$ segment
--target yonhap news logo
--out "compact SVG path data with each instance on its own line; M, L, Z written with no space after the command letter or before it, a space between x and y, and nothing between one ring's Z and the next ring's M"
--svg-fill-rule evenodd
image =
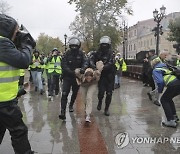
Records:
M115 142L118 148L123 148L129 144L129 139L130 141L128 133L126 132L123 133L120 133L116 135L115 140Z
M157 137L143 137L145 136L141 137L140 136L138 137L130 137L128 133L126 132L122 132L124 133L118 133L115 137L115 142L118 148L122 148L126 147L129 143L130 141L133 144L153 144L151 143L158 144L163 144L167 143L174 144L180 144L180 137L167 137L163 136Z

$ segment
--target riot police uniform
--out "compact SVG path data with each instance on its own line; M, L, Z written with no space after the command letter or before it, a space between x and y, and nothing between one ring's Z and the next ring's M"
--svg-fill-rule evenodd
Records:
M91 67L94 68L97 61L102 61L104 65L99 82L98 83L98 98L99 102L98 103L97 110L101 110L102 102L104 95L105 91L106 92L105 105L104 114L107 116L109 116L109 107L111 102L113 89L114 89L114 85L115 71L115 60L113 51L111 49L111 39L107 36L103 36L100 40L100 46L97 52L92 55L94 56L91 56L90 63Z
M62 60L62 67L63 83L62 87L61 106L61 113L59 116L59 118L63 120L66 119L66 115L65 117L66 112L67 98L72 87L72 94L71 99L69 105L69 111L71 112L75 111L73 109L73 105L75 101L79 87L77 84L76 80L75 71L76 68L81 68L81 73L83 74L85 69L88 67L87 61L84 54L80 49L81 44L80 40L76 37L72 37L69 41L69 50L63 55Z

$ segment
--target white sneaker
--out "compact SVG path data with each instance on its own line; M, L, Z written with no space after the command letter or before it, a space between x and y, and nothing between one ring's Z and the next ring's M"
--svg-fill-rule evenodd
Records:
M91 122L90 117L91 116L87 115L85 121L90 123Z

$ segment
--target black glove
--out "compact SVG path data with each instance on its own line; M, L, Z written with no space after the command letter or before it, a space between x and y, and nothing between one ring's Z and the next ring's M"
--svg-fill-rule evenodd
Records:
M85 70L81 68L80 70L80 74L84 74L85 72Z

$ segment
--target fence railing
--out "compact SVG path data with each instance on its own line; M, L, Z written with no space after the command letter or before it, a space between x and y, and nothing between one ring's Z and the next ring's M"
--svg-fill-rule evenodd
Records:
M141 81L142 77L142 65L127 65L127 71L122 73L125 74L123 75L130 77L138 79L140 79Z

